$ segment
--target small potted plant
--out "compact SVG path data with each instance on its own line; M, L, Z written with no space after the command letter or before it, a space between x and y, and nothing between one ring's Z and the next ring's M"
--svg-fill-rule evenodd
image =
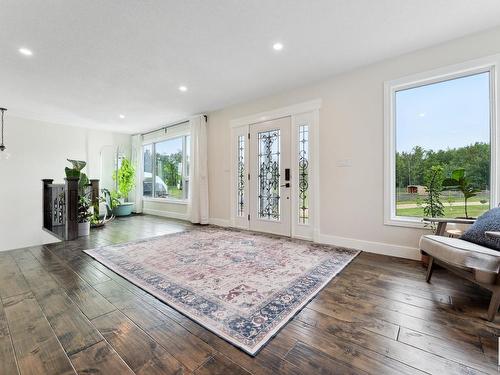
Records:
M89 180L86 174L81 170L86 166L86 162L77 160L67 159L72 164L72 168L66 167L65 172L67 178L79 178L78 189L78 208L77 206L78 232L78 236L88 236L90 232L90 222L93 215L93 210L88 190Z
M85 195L79 195L78 204L78 236L88 236L90 232L91 220L92 216L93 216L90 199Z
M114 216L127 216L131 214L134 203L132 202L127 202L129 193L135 188L135 169L127 158L124 158L119 169L115 171L113 178L117 185L117 190L112 192L111 193L111 201Z

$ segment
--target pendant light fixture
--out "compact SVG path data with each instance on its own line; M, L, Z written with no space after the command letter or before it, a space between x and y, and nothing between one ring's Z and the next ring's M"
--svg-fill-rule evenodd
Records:
M6 151L6 147L4 144L4 112L8 110L5 108L0 108L1 116L1 130L0 149L0 160L5 159L9 159L11 155Z

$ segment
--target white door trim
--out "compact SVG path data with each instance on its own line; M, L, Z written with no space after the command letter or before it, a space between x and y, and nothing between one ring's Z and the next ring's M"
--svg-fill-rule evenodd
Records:
M321 108L322 103L322 99L317 99L309 101L300 103L280 108L247 116L231 120L230 124L232 128L237 127L249 125L256 123L273 120L284 117L291 116L303 113L317 111Z
M309 192L310 196L309 207L312 212L310 216L308 225L299 225L293 209L292 212L292 225L291 232L293 237L320 242L320 183L319 168L320 154L319 113L322 103L322 99L317 99L235 119L230 121L231 130L230 165L230 207L231 211L229 225L236 228L249 229L249 223L246 219L249 207L245 207L245 217L237 216L237 207L236 203L237 191L237 170L236 163L237 159L236 136L243 134L248 134L250 125L257 123L290 116L292 123L292 150L295 150L296 136L296 129L302 119L307 118L309 127L310 169L310 180ZM248 162L249 143L246 137L245 155ZM296 205L295 191L292 200L292 206ZM247 182L245 192L247 198L249 193ZM296 175L292 180L293 185L297 180ZM292 167L292 172L296 169Z

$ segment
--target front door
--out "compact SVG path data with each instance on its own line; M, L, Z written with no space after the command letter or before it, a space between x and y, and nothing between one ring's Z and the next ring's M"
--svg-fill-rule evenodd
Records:
M250 183L249 197L250 229L252 230L290 236L291 232L291 144L290 136L291 118L287 117L279 119L250 125L250 144L249 153L250 169L249 173Z

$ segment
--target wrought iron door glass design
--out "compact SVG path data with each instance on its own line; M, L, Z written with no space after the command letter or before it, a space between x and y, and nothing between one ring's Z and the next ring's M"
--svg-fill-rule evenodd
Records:
M298 176L298 194L299 212L298 218L300 224L308 224L309 218L308 188L309 186L309 129L308 125L301 125L299 128L299 143L298 166L299 171Z
M280 220L280 140L280 130L278 129L258 133L258 143L259 151L258 156L259 174L258 178L259 192L258 198L259 202L258 212L259 218L263 218L271 220Z
M240 217L244 216L245 210L245 157L245 136L241 134L238 138L238 144L237 179L237 213Z

